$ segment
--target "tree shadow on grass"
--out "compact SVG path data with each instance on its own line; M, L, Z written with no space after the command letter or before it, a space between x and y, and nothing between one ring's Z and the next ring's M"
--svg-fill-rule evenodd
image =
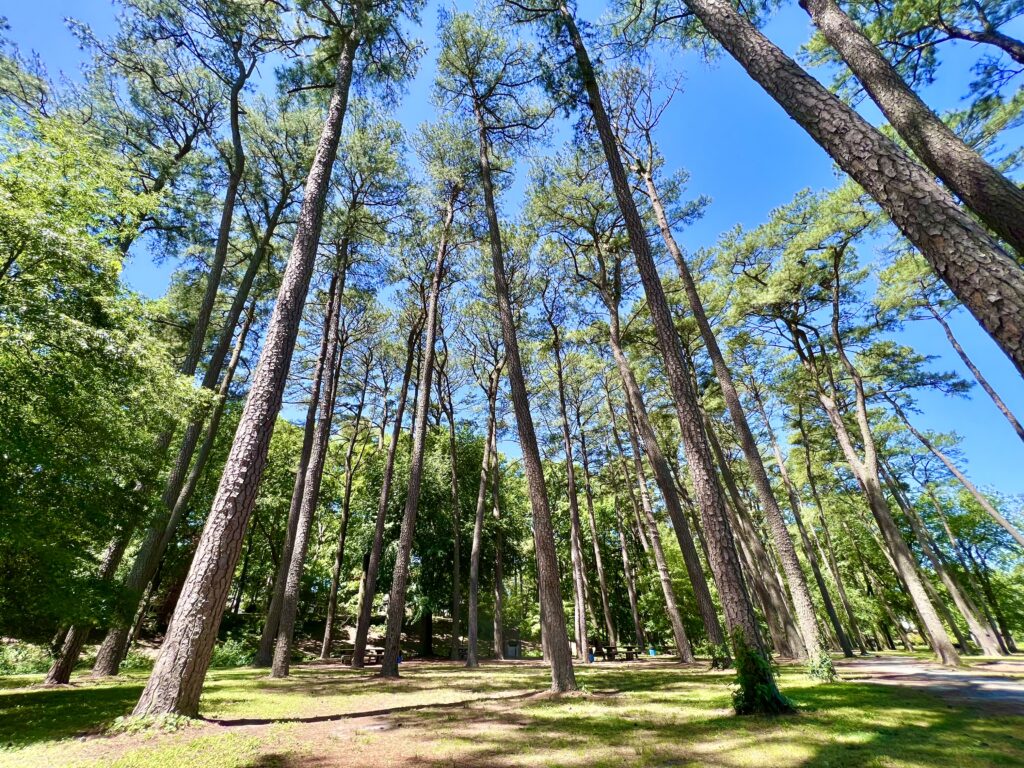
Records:
M43 741L51 741L100 731L117 717L129 714L141 694L143 682L132 681L121 683L58 687L54 688L25 688L13 691L0 691L0 747L20 747Z

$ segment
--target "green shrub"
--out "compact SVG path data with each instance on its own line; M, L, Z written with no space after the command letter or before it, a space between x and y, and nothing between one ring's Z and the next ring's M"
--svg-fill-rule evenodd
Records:
M42 673L47 672L53 660L49 652L44 646L18 642L7 644L0 644L0 675L8 675Z
M211 668L224 668L245 666L251 664L254 654L253 650L249 644L237 638L230 637L215 646L211 662Z
M733 645L735 653L736 682L738 686L733 692L733 703L736 713L740 715L754 714L767 715L789 714L795 711L793 705L778 689L775 679L775 673L769 660L760 650L749 645L742 631L738 629L733 634Z
M807 669L808 674L811 678L827 682L835 682L837 678L837 673L831 655L827 649L819 648L817 653L813 654L809 660Z
M153 667L154 661L152 657L134 649L127 654L120 667L121 672L132 671L145 671L149 670Z

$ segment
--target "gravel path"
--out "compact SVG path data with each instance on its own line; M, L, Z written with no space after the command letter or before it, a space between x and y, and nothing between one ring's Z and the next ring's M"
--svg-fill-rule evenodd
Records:
M870 656L838 660L836 666L843 679L887 685L896 685L924 689L951 701L970 704L983 711L995 714L1024 714L1024 658L990 661L953 669L922 660L885 656Z

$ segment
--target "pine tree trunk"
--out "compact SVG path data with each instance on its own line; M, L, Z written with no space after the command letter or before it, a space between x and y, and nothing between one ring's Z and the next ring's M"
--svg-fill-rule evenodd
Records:
M618 310L613 298L605 295L604 299L609 313L609 341L626 398L627 411L630 415L630 435L634 427L638 433L637 444L633 445L635 470L640 482L642 495L647 484L642 480L643 469L638 448L642 445L672 522L709 641L714 647L725 648L726 642L689 526L680 504L679 495L672 478L670 466L662 451L650 421L642 395L630 364L621 346ZM643 521L640 528L647 533L647 524Z
M677 333L647 237L646 229L638 212L591 62L579 31L567 6L563 4L558 9L574 50L578 74L587 94L590 109L606 158L613 189L622 215L643 286L677 413L691 477L701 513L705 534L709 539L712 569L725 612L727 626L734 642L750 648L752 653L764 652L755 614L744 584L739 559L731 533L725 502L715 479L712 459L703 434L697 399L688 379ZM776 696L774 677L765 665L766 675L756 683L780 709L788 708L781 696Z
M480 569L482 555L484 514L488 482L492 460L492 450L496 450L495 439L495 415L498 373L494 370L488 383L487 392L488 413L486 434L481 466L477 499L475 511L469 580L468 631L466 667L479 667L478 652Z
M320 659L330 659L337 613L337 600L344 560L346 540L350 518L353 483L355 445L359 437L362 418L371 371L371 362L368 361L365 369L353 426L353 431L346 448L345 460L345 479L342 500L342 516L340 524L339 539L332 571L332 578L328 601L325 629L321 646Z
M599 584L601 606L609 644L617 644L617 635L610 609L607 584L599 540L594 504L585 432L580 417L579 408L576 412L577 431L579 436L581 458L584 480L585 499L587 504L588 518Z
M365 582L359 609L352 661L352 668L364 668L364 659L382 551L387 509L394 475L394 466L407 402L408 392L414 360L419 343L424 317L420 316L409 331L406 348L407 352L394 423L386 457L375 522L374 533L366 569Z
M782 108L811 135L850 176L872 196L1018 368L1024 375L1024 271L967 215L922 167L796 64L724 0L684 0L708 32L717 39Z
M646 169L642 175L662 236L677 267L690 308L713 366L720 389L749 469L751 479L762 508L782 565L805 650L800 657L817 655L822 645L815 617L813 600L782 513L773 491L756 441L752 433L733 378L709 321L693 277L672 232L650 169ZM816 562L811 565L826 601L826 609L834 615L834 610L821 582ZM840 627L838 631L845 653L850 648Z
M861 655L866 655L866 646L864 638L844 585L842 576L839 568L824 512L824 508L817 490L816 482L813 475L808 437L803 423L802 410L799 410L797 422L803 442L805 461L805 469L813 500L818 513L819 522L826 544L827 559L851 629L857 639Z
M421 488L430 397L438 323L438 304L456 202L462 190L457 186L453 186L446 204L445 214L435 261L424 326L426 335L419 375L418 398L416 405L408 489L401 527L388 608L384 657L380 674L384 677L399 677L398 661L401 650L402 626L404 622L410 559Z
M449 430L449 449L451 484L453 557L452 555L451 634L450 660L458 661L461 642L461 523L458 476L457 443L453 400L450 385L445 386L443 372L439 367L437 384L439 403L448 422Z
M494 538L495 555L493 578L494 605L493 614L493 631L494 659L499 660L505 660L504 620L504 601L505 597L503 552L500 519L500 464L496 441L494 450L492 494L493 498Z
M766 548L748 508L739 491L734 474L714 431L708 421L704 426L709 445L718 464L725 488L732 502L734 517L733 531L740 545L740 553L748 549L750 558L745 573L748 582L753 588L761 603L775 650L782 657L803 660L809 659L806 646L794 620L787 595L781 577L777 578L777 567L772 553Z
M157 662L134 712L138 715L173 713L194 716L198 710L198 703L248 519L252 511L281 400L317 250L327 192L348 97L354 55L359 39L355 30L350 30L342 42L334 89L307 182L292 249L259 362L252 378L252 385L204 532Z
M294 483L281 553L272 589L271 600L264 623L259 644L254 657L253 666L259 668L270 667L273 659L273 648L277 633L299 520L301 505L315 432L316 421L331 331L331 323L334 316L334 303L337 296L344 293L337 290L337 282L345 276L334 274L328 293L328 302L325 309L324 322L318 356L314 368L304 427L302 446Z
M935 546L912 503L906 497L892 475L891 469L887 468L883 472L890 491L907 518L922 550L946 589L960 613L966 621L968 628L984 655L991 656L1003 655L999 639L987 626L980 611L954 574L948 569L942 556ZM968 651L966 643L962 643L963 651Z
M523 457L523 465L533 516L534 540L537 560L543 644L551 667L552 689L558 693L577 689L566 628L551 514L520 355L515 321L505 267L490 164L490 144L480 104L474 106L479 134L479 157L499 318L501 323L511 395Z
M991 229L1024 257L1024 191L987 162L948 127L907 84L892 65L834 0L800 0L800 4L808 13L827 41L840 55L894 128L923 163L937 176Z
M555 359L559 412L565 458L566 474L566 491L570 515L570 553L573 576L574 596L574 615L575 637L577 648L577 658L584 663L589 663L589 642L587 628L586 593L587 588L581 541L581 527L575 473L573 449L568 420L559 329L550 311L547 318L552 334L552 346Z
M313 521L319 503L320 489L329 448L340 373L346 340L342 338L340 319L342 282L339 276L332 305L333 315L325 325L325 331L329 329L330 339L324 363L324 379L313 442L301 498L299 516L283 596L270 677L281 678L289 675L302 579ZM343 258L340 264L345 265L348 259ZM343 247L343 253L347 251L347 242Z
M618 530L618 538L631 614L634 625L634 641L640 653L644 652L647 644L642 621L640 617L635 577L630 559L626 540L624 520L616 497L614 501L614 505Z
M65 685L69 683L71 674L77 664L91 629L89 626L70 626L58 653L45 678L44 685ZM134 525L124 527L108 545L104 553L97 575L98 581L107 582L112 580L130 541L134 530Z

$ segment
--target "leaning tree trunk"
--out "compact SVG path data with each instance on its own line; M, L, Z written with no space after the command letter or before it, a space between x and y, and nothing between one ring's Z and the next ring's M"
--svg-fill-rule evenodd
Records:
M749 469L751 480L762 508L783 569L805 649L805 656L821 656L822 646L810 591L784 518L771 486L758 446L750 427L730 370L709 321L692 274L674 237L650 169L644 169L642 176L664 241L676 264L690 308L711 361L740 446ZM826 602L826 609L835 613L824 587L816 563L811 564ZM838 632L845 653L849 644L839 627Z
M344 291L337 291L337 281L344 279L344 273L334 275L329 288L320 347L313 373L310 396L305 419L302 446L294 483L280 557L272 588L271 599L265 619L259 644L254 657L253 666L259 668L270 667L273 659L273 646L277 635L281 611L301 508L302 500L315 433L316 420L329 342L336 295L341 295Z
M559 7L560 16L574 49L578 74L586 91L590 108L606 159L613 189L623 218L646 297L678 419L705 533L709 540L711 567L723 606L727 625L736 650L742 654L765 655L755 613L743 582L742 571L730 528L725 501L716 481L712 459L703 433L698 403L687 374L678 336L647 236L646 228L638 212L593 67L579 31L567 5ZM790 711L790 705L778 692L769 664L756 664L756 673L743 677L744 690L768 711Z
M627 411L631 414L631 424L639 432L637 444L633 446L636 473L640 476L643 470L638 448L640 444L647 457L673 526L710 644L723 652L727 645L688 522L683 512L668 460L663 453L647 412L642 393L621 344L618 310L613 297L605 295L604 299L609 313L609 341L625 395ZM646 533L647 525L641 520L640 529ZM609 398L608 406L613 418L612 404ZM645 489L646 483L640 482Z
M347 104L354 55L360 37L351 29L342 41L333 93L309 174L292 249L249 394L205 528L154 670L134 711L138 715L173 713L193 716L197 713L200 693L208 669L230 582L257 494L281 400L317 250L328 188Z
M354 419L353 431L346 448L345 459L345 479L342 498L342 514L329 594L325 628L321 647L320 658L325 660L330 658L337 612L337 600L344 560L347 533L350 520L351 504L355 466L354 461L355 445L359 437L363 411L365 403L372 363L368 359Z
M366 569L365 579L358 614L356 634L351 665L355 668L363 668L366 647L382 551L387 508L393 481L395 461L405 412L413 364L422 328L421 315L410 329L407 339L407 353L392 432L385 461L382 483L376 515L374 533Z
M913 426L906 414L894 399L887 396L886 398L908 430L917 438L919 442L942 462L950 472L964 487L984 511L996 522L1003 527L1020 546L1024 549L1024 536L1009 520L1005 518L963 473L944 452L939 449L922 433Z
M688 663L695 661L691 644L685 630L677 603L661 541L657 523L654 515L640 453L635 423L635 415L627 399L626 403L627 419L627 431L631 445L643 515L643 528L650 544L672 630L677 652L681 660ZM608 403L612 429L615 441L621 452L622 443L619 435L616 416L609 398Z
M979 384L1010 424L1020 439L1024 442L1024 428L990 383L984 376L964 350L954 335L946 319L930 304L927 309L942 328L949 342L964 364L968 368Z
M452 540L453 544L452 567L451 616L451 637L450 660L458 661L461 641L461 539L460 535L461 523L459 491L456 429L453 399L450 384L445 384L443 371L439 367L437 384L439 403L448 423L449 431L450 483L452 509Z
M946 125L906 83L897 71L851 18L846 15L835 0L800 0L800 4L808 13L829 44L837 51L895 129L919 159L937 176L993 231L1024 257L1024 191L990 164Z
M420 371L411 456L409 484L401 527L388 608L384 658L380 674L384 677L398 677L398 663L400 652L402 626L405 616L406 595L413 538L421 488L428 416L438 322L438 305L449 237L454 217L456 200L462 189L454 185L447 201L428 300L425 323L425 342Z
M735 516L734 534L741 545L740 552L748 549L751 561L745 575L762 604L771 637L777 653L785 658L807 659L806 648L793 617L782 579L778 574L775 560L762 538L738 487L730 465L711 426L707 422L706 429L708 441L719 467L725 488L732 502L732 510Z
M1001 644L995 633L986 625L985 620L977 606L955 576L948 568L944 559L935 546L918 513L897 482L890 468L886 465L884 476L891 493L904 513L922 550L942 582L979 646L983 654L989 656L1003 655ZM967 650L965 644L962 649Z
M551 513L520 355L515 320L506 273L490 163L490 144L481 106L477 101L474 106L479 138L479 159L498 312L506 354L509 382L533 517L534 539L537 559L543 645L550 664L553 690L560 693L577 689L566 629L565 615L561 597L560 582Z
M906 155L900 148L819 83L762 34L726 0L684 0L709 33L717 39L747 71L883 209L1024 375L1024 272L921 166Z
M609 644L615 644L617 636L609 605L608 592L596 521L589 463L585 432L580 418L579 407L576 411L577 432L579 436L581 457L584 480L585 499L587 504L588 518L598 578L602 611Z
M329 447L342 360L345 350L340 327L341 283L339 278L333 303L333 315L324 328L330 328L330 339L324 364L325 380L322 389L314 438L301 499L299 516L282 601L270 677L281 678L289 675L299 595L313 520L318 505L321 485Z
M496 431L495 416L498 372L495 370L490 377L487 389L488 415L486 434L481 466L475 514L470 565L467 646L466 667L479 667L478 654L478 645L480 574L480 564L482 555L484 512L488 480L490 471Z

